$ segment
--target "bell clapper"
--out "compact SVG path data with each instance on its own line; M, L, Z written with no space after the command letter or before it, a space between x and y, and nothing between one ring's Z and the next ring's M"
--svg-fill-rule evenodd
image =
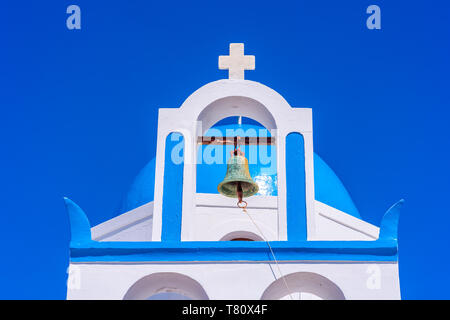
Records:
M238 205L240 208L239 204L243 203L243 192L241 182L239 182L241 181L237 182L237 191Z

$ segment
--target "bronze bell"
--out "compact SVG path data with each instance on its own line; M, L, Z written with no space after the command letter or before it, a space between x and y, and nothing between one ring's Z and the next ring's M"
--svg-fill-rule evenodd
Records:
M225 196L235 198L239 198L239 202L242 202L242 198L251 196L257 193L259 189L258 185L252 178L250 174L249 169L248 160L240 150L234 153L229 159L227 163L227 170L226 175L224 179L218 186L218 192Z

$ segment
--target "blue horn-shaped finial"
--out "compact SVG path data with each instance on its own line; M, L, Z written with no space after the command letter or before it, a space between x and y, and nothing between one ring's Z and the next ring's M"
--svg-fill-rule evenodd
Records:
M82 209L70 199L64 196L64 200L67 212L69 216L71 235L71 246L92 241L91 238L91 227L88 219L86 215Z
M398 240L398 226L399 220L400 210L405 200L401 199L396 203L389 208L384 215L381 222L379 240Z

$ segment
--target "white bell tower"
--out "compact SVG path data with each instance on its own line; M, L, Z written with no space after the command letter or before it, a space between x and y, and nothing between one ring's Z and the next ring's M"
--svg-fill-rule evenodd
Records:
M313 151L312 109L308 108L294 108L276 91L260 83L244 79L244 71L255 69L255 57L244 54L244 44L230 44L230 56L219 56L219 68L228 70L230 78L208 83L189 96L179 108L159 109L156 159L151 174L154 191L146 203L92 228L84 212L69 199L65 200L71 224L72 240L67 299L350 299L400 299L398 269L397 229L400 201L387 211L379 228L362 220L342 184L332 171ZM235 199L225 197L217 192L202 192L197 188L200 179L213 181L226 173L211 169L207 175L200 172L198 155L203 145L213 145L217 148L226 148L232 138L246 145L269 145L273 148L276 173L275 192L258 194L245 199L248 203L247 214L237 207ZM233 135L213 136L207 134L219 121L229 117L242 117L254 120L270 133L270 137Z

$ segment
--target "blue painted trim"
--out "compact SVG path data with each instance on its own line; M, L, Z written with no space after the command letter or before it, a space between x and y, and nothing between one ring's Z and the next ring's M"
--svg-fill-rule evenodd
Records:
M237 241L229 242L180 242L176 243L148 242L93 242L86 246L71 248L71 262L111 262L115 261L128 262L170 262L197 261L201 262L236 261L274 261L265 242L241 242ZM274 251L278 261L397 261L397 250L396 241L304 241L300 242L274 241L270 244Z
M398 226L399 222L400 210L404 203L403 198L389 208L384 215L381 222L380 229L379 239L384 240L398 240Z
M91 240L90 224L87 217L81 208L68 198L64 198L70 221L71 232L70 251L71 261L76 262L172 262L195 261L203 262L252 261L274 261L265 242L216 241L206 242L201 241L189 242L115 242L100 242ZM397 239L397 231L399 212L403 199L389 209L386 213L381 224L379 240L373 241L273 241L271 244L278 261L383 261L394 262L398 260Z
M64 196L64 200L70 223L71 239L70 247L75 246L86 243L91 242L91 227L88 219L86 215L82 209L78 205L68 198Z
M182 202L183 186L184 154L184 137L179 133L171 133L166 137L165 152L164 183L163 192L162 222L161 241L168 242L177 242L181 241Z
M189 261L210 262L247 261L273 261L267 244L263 242L217 241L205 242L201 241L189 242L100 242L91 240L90 225L85 213L74 203L65 197L66 205L70 220L72 237L70 244L70 254L72 262L185 262ZM377 241L274 241L270 243L279 261L380 261L394 262L398 261L397 238L397 229L399 213L399 208L404 201L400 201L387 211L381 224L380 237Z
M303 241L307 239L306 199L305 174L305 157L304 140L301 134L295 132L289 134L286 138L286 181L287 221L287 233L288 241Z

